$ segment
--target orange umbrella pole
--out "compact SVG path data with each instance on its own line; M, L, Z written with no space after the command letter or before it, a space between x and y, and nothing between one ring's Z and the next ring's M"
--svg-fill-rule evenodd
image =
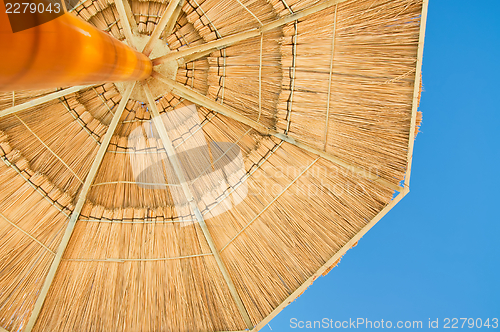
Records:
M28 5L27 12L23 13L24 5L16 0L0 0L0 91L53 88L65 86L94 84L108 82L131 81L143 80L151 75L152 65L149 58L109 35L99 30L70 13L64 13L60 3L43 0L35 0L36 12L32 14ZM50 14L47 9L50 3Z

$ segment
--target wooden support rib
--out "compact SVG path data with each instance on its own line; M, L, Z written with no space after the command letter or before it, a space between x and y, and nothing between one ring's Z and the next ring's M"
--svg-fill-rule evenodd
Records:
M407 165L404 183L404 187L409 190L411 171L415 137L416 123L416 119L419 103L421 80L422 66L424 45L428 8L428 0L423 0L422 7L421 21L418 47L416 68L412 107L412 113L410 130L409 135L409 143L407 159Z
M129 2L128 0L123 0L123 4L128 21L130 25L131 30L133 35L139 35L137 22L136 21Z
M285 0L281 0L282 3L285 8L291 13L293 13L293 11L286 2Z
M153 65L155 66L165 62L183 58L187 56L199 53L202 54L212 50L224 48L241 41L258 36L263 33L274 29L307 16L313 14L347 0L328 0L308 8L286 16L282 18L261 26L260 28L255 28L242 32L238 33L197 46L188 47L178 52L172 52L163 56L153 60Z
M214 241L201 212L197 205L197 204L185 178L182 166L177 156L171 140L170 139L166 128L160 115L150 89L148 85L144 85L143 88L146 95L151 113L153 117L153 122L158 132L173 168L182 186L182 189L187 200L200 226L218 266L223 276L235 303L239 309L240 313L248 328L252 330L253 326L250 318L238 293L223 261L217 249Z
M125 37L129 46L135 49L135 46L133 42L133 37L131 25L130 21L130 17L128 16L126 11L124 2L128 0L116 0L114 2L120 18L121 26L122 26Z
M120 102L113 118L104 137L101 145L94 160L80 192L77 202L69 221L62 239L59 245L56 255L53 260L32 312L29 320L24 332L31 332L40 313L61 261L66 248L69 242L82 209L87 197L87 195L99 169L113 134L114 133L136 83L132 82L127 88Z
M77 86L55 92L32 100L15 106L10 107L1 111L0 112L0 118L34 107L51 101L56 100L62 97L79 91L86 88L91 87L91 84L86 86Z
M287 102L287 109L286 118L287 124L285 134L288 134L291 124L291 116L293 105L293 100L295 88L296 68L297 53L298 33L298 21L294 21L294 33L292 51L292 71L290 79L290 93L289 98Z
M181 0L177 7L172 15L172 17L167 25L164 30L165 31L165 35L168 36L172 33L175 27L175 25L181 13L183 4L184 4L184 0Z
M261 34L260 45L259 65L259 78L258 76L259 82L259 114L256 122L260 122L260 120L262 112L262 76L263 56L263 42L264 34Z
M333 27L332 41L331 46L331 55L330 59L329 78L328 88L327 105L325 124L324 141L324 150L326 151L328 140L329 121L330 109L331 90L332 80L333 68L335 48L335 39L336 31L337 15L338 5L336 5L335 8Z
M160 80L172 89L173 93L194 103L207 108L251 127L258 131L264 135L272 135L303 150L307 151L323 158L352 171L353 172L373 181L378 182L389 188L400 192L402 188L382 178L377 175L350 164L322 150L312 147L293 138L246 117L226 105L220 104L209 98L187 87L156 72L153 72L152 76Z
M171 20L174 16L174 12L179 5L182 0L170 0L165 11L162 16L159 22L156 26L150 38L144 48L142 52L144 55L149 56L154 48L156 44L159 40L162 33Z

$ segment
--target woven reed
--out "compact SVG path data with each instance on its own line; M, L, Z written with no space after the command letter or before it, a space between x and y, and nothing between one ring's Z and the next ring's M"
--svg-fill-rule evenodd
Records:
M405 176L409 142L422 0L351 0L253 38L214 52L179 67L176 80L262 124L336 156L397 186ZM41 331L233 331L247 329L198 224L187 222L195 217L178 211L168 190L146 189L136 184L130 162L128 136L151 117L146 105L130 99L115 132L34 330ZM395 191L351 171L205 108L197 108L206 141L236 143L242 151L246 174L241 180L248 188L249 195L227 212L205 219L253 325L261 321L336 253L390 202ZM87 89L0 120L0 310L0 326L10 331L20 331L26 324L80 190L122 95L110 82ZM161 36L172 50L200 44L273 21L315 4L317 0L186 0L172 34ZM74 13L120 40L125 39L114 1L86 0L75 8ZM169 1L130 1L140 35L151 35ZM52 91L0 93L0 110ZM162 113L191 103L168 92L156 102ZM163 153L163 142L150 140L143 147ZM187 135L190 129L180 120L176 130ZM416 131L422 118L418 114Z

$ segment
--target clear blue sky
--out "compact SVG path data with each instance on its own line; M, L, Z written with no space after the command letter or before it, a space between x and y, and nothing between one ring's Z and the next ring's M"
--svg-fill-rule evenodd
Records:
M359 318L378 320L406 321L421 320L426 331L429 318L439 318L439 330L450 331L442 327L444 318L500 318L500 234L499 193L500 131L500 0L474 1L430 0L423 64L423 80L424 88L420 108L423 113L423 124L415 146L411 188L411 192L359 242L358 246L347 253L339 264L328 276L320 278L297 300L280 313L263 331L326 331L326 329L302 329L290 327L290 319L306 320L320 320L326 317L340 321ZM496 329L484 327L480 330L500 331L500 326Z

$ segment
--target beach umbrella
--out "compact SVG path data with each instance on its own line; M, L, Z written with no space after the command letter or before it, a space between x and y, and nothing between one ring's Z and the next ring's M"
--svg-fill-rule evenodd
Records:
M49 22L16 33L27 33L64 20L79 28L76 17L89 23L83 31L102 30L100 47L90 31L87 43L98 51L91 52L68 39L41 53L70 49L71 60L60 58L66 69L57 79L41 69L54 63L48 55L22 73L28 77L19 86L8 80L9 66L2 64L0 107L0 331L258 331L319 277L330 271L353 245L408 193L414 141L420 122L421 70L427 8L427 0L183 0L157 1L121 0L86 0L63 3L69 12ZM117 67L111 76L109 52L128 55ZM18 61L15 57L8 61L14 69Z

